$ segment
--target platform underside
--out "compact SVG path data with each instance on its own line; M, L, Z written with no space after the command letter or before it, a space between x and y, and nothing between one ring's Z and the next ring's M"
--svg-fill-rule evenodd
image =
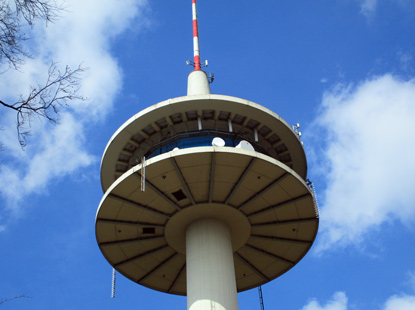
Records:
M142 179L142 165L137 165L115 181L105 194L98 210L96 221L96 235L99 246L106 259L121 273L132 280L147 287L172 294L186 295L186 260L183 247L185 226L180 231L178 227L198 216L219 218L232 226L236 280L239 292L265 283L283 274L295 265L309 250L315 238L318 227L318 219L311 191L301 178L287 166L270 157L256 152L226 147L198 147L174 151L150 159L145 162L145 191L141 191ZM243 224L245 229L237 230Z

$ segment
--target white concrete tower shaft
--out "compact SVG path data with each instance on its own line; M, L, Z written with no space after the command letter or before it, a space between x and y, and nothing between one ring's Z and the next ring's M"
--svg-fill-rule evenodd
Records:
M186 267L187 281L187 306L188 310L238 310L237 292L234 267L233 255L231 238L229 227L224 223L216 219L209 218L198 220L191 224L186 231L186 251L187 263ZM197 14L196 0L192 0L193 33L194 53L194 71L189 74L188 81L188 96L193 95L203 95L210 94L210 88L208 79L206 73L201 70Z
M206 218L194 222L187 228L186 235L187 279L187 310L238 310L237 290L236 285L231 237L230 231L227 225L218 219Z

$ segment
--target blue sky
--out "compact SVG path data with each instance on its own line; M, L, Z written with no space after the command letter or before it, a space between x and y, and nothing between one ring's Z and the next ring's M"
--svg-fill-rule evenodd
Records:
M415 2L411 0L390 0L240 1L198 0L201 60L209 59L208 71L215 74L212 92L251 100L273 110L291 124L300 123L309 164L309 177L316 186L321 211L320 230L312 250L297 266L281 277L263 286L265 308L292 310L415 310L415 194L413 179L415 173L413 133L415 129ZM57 127L36 119L32 124L32 135L24 152L18 145L15 128L15 116L11 111L1 110L0 123L3 128L0 139L5 148L0 154L0 272L0 300L22 294L33 297L11 301L0 306L5 309L185 309L187 299L150 290L118 276L116 298L110 299L112 269L101 254L95 241L94 218L102 193L99 177L100 158L109 138L127 119L149 105L186 94L187 76L191 69L184 64L192 55L191 1L131 0L118 1L112 0L67 0L67 9L60 20L46 28L41 22L35 26L29 48L36 57L28 59L20 72L8 71L1 75L0 92L3 100L11 101L35 81L42 79L51 60L74 67L81 63L90 69L85 73L81 93L90 99L86 102L74 102L61 113L61 122ZM256 289L239 294L240 309L259 309L258 293Z

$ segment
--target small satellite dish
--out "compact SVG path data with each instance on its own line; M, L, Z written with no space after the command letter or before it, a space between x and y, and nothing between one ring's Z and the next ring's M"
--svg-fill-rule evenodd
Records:
M247 141L243 140L234 148L239 148L252 151L255 151L254 147Z
M178 149L180 148L176 147L171 151L175 151L180 150Z
M221 147L225 146L225 142L222 138L218 137L215 137L212 142L212 146L221 146Z

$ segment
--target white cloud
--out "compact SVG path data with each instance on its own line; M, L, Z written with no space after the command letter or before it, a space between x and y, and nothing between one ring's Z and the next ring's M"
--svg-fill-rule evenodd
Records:
M390 297L386 302L384 307L383 310L411 310L415 309L415 296L404 295L400 296L395 295L395 296Z
M0 186L2 194L6 196L13 205L18 204L28 193L39 192L45 189L48 185L51 179L68 174L79 168L90 165L94 161L94 157L87 153L83 148L85 140L83 133L82 123L76 121L72 115L65 112L62 116L60 125L49 131L44 130L43 126L34 130L37 136L35 140L42 141L42 145L35 151L33 157L29 156L26 152L22 152L21 157L10 165L6 164L1 167L0 176ZM24 170L15 169L16 165L25 166Z
M378 10L379 6L387 4L388 5L392 4L398 6L402 11L403 9L406 13L410 13L413 11L414 5L414 1L412 0L391 0L387 1L371 0L357 0L357 1L360 6L360 13L363 15L368 19L369 19L375 16L377 10Z
M307 305L302 308L302 310L347 310L348 306L347 307L348 301L348 300L345 293L343 292L336 292L332 297L332 299L327 302L324 306L320 305L318 301L314 300L310 301Z
M322 106L313 135L320 137L321 149L314 150L318 157L314 165L319 166L327 185L325 191L321 193L319 198L322 203L320 236L317 245L317 251L359 243L364 239L365 235L385 223L397 220L409 225L415 221L415 191L413 191L413 177L415 170L413 134L415 130L415 80L403 81L391 75L385 75L364 82L355 87L339 85L331 91L324 94Z
M415 291L415 272L411 271L409 271L407 276L408 278L408 279L407 283L410 288Z
M97 159L86 150L85 127L92 122L102 121L111 110L115 97L122 87L122 71L110 49L112 39L130 27L135 27L135 32L147 22L143 15L147 6L147 0L124 0L121 5L117 0L72 0L65 3L66 8L59 20L45 28L40 21L33 31L33 39L30 43L35 57L27 60L26 64L21 68L21 72L10 70L3 74L8 76L0 86L1 99L11 101L20 93L26 93L29 86L45 79L50 62L57 60L63 69L67 63L74 69L81 63L88 69L82 79L81 94L89 99L88 101L70 102L70 108L63 112L60 125L54 126L36 119L32 124L31 136L25 152L21 151L16 140L15 114L8 111L2 112L0 123L4 130L0 136L0 142L6 147L6 151L1 152L0 177L0 193L3 203L0 208L17 214L20 209L20 201L29 195L46 189L52 180L56 180L78 171ZM7 222L4 213L1 222ZM0 228L5 229L3 224Z
M411 71L413 67L413 57L411 53L407 52L398 51L397 56L398 56L398 60L400 65L400 69L404 71Z
M378 1L376 0L359 0L360 3L361 13L367 17L369 17L373 15L377 7Z
M317 300L313 299L305 306L301 310L348 310L348 298L344 292L336 292L332 297L325 305L321 305ZM378 309L387 310L411 310L415 309L415 296L407 295L395 295L388 298L384 305L383 305Z
M140 25L138 18L145 20L141 13L148 1L144 0L124 0L122 4L114 0L75 0L68 3L67 9L68 13L50 27L38 29L37 33L44 31L43 35L49 44L42 45L41 50L43 55L53 54L56 59L61 60L75 67L81 63L89 69L84 76L82 87L82 93L92 101L75 103L71 105L80 115L86 115L94 120L104 117L111 108L114 97L122 86L122 73L114 56L110 52L111 39L124 31L131 25L133 20Z

